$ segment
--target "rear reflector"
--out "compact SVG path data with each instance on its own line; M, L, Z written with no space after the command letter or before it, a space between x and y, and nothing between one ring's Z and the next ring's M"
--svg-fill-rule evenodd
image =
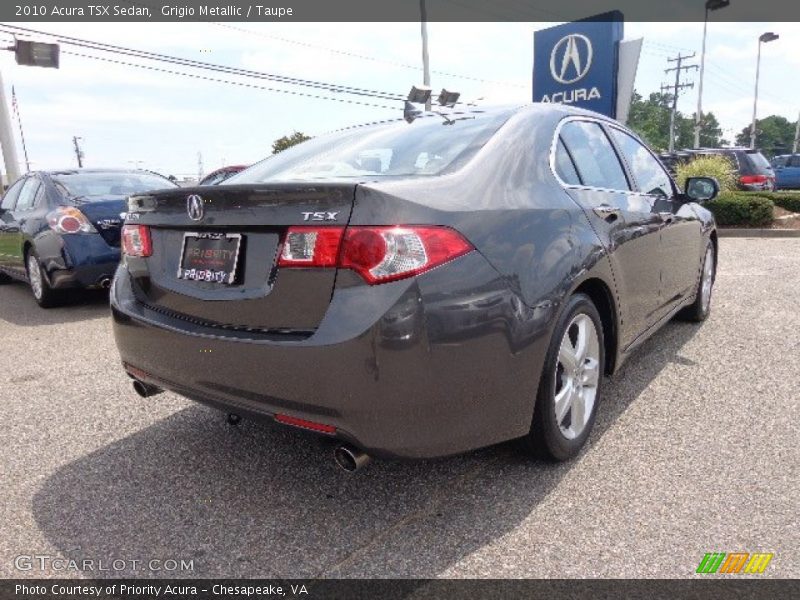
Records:
M310 430L321 433L330 434L334 434L337 429L333 426L318 423L281 414L276 414L274 418L278 422L289 425Z
M371 285L405 278L422 273L471 251L474 247L452 228L435 226L351 226L346 228L338 227L291 227L287 233L279 261L279 267L338 267L351 269L357 272Z
M144 257L149 257L152 253L152 244L149 227L144 225L135 225L127 224L123 226L121 238L123 253L129 256Z

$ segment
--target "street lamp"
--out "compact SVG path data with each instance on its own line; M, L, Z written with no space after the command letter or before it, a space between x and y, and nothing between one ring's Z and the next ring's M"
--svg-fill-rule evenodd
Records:
M706 37L709 12L721 9L729 6L731 0L707 0L705 4L705 13L703 33L701 56L699 75L698 95L697 108L695 118L694 143L694 148L700 148L700 135L702 124L702 97L703 87L704 65L706 46Z
M754 98L753 115L750 136L750 149L755 149L756 135L756 122L757 108L758 90L760 66L761 46L762 43L767 43L778 39L779 35L772 32L764 32L759 38L757 61Z

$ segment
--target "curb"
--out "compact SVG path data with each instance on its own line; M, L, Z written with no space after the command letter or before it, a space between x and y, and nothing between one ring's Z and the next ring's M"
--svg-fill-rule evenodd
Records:
M754 238L800 238L800 229L752 229L722 228L717 230L719 237Z

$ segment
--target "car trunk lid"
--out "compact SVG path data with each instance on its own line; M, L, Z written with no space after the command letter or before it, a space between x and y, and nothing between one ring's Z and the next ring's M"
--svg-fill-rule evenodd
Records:
M120 243L120 231L127 205L126 196L122 195L97 198L86 199L82 198L74 198L73 203L88 219L103 238L110 246L119 247Z
M188 188L130 198L128 222L149 226L152 243L152 255L146 258L127 257L128 265L138 299L150 308L205 325L262 331L311 332L318 326L330 302L336 277L336 268L304 268L278 269L277 260L287 228L294 225L347 225L353 203L356 184L325 183L317 185L305 184L257 184ZM212 274L225 273L225 277L204 277L203 270Z

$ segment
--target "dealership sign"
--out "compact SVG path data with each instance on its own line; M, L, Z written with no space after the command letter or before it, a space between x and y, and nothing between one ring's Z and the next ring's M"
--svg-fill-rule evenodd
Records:
M619 67L619 44L623 36L622 13L614 11L579 21L572 22L534 32L533 98L534 102L552 102L569 104L615 117L617 112L617 75Z

